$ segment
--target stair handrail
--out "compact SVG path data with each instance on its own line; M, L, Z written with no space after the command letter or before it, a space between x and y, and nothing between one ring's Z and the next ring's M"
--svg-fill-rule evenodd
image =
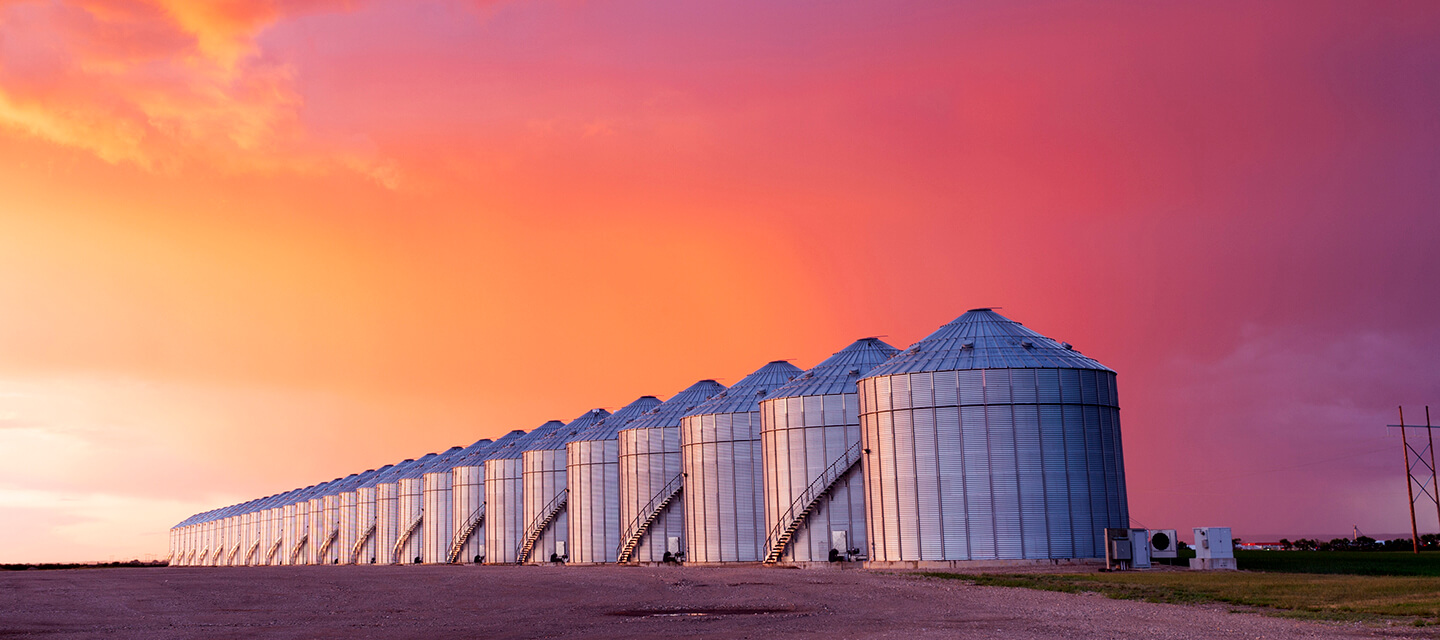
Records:
M351 554L351 564L360 564L359 560L359 556L365 544L374 533L377 527L377 523L371 523L367 529L360 535L352 549Z
M676 474L636 515L627 526L621 538L621 545L617 550L617 561L622 562L627 561L629 555L627 551L632 551L655 518L661 506L668 503L671 498L683 489L684 472Z
M338 539L339 529L338 528L331 530L321 545L316 554L316 560L317 564L324 564L324 557L335 541Z
M281 534L271 546L265 557L265 564L269 565L283 543L283 534Z
M479 506L467 519L455 536L447 558L447 564L452 564L456 562L463 547L475 530L483 523L485 515L485 503L481 502Z
M529 555L537 541L562 508L566 505L568 497L568 487L557 493L539 512L525 530L521 545L517 550L516 560L517 564L521 564L528 560Z
M302 535L294 547L289 554L289 565L295 565L298 557L308 540L308 531Z
M420 525L423 520L423 512L410 523L397 539L392 552L392 562L401 564L400 553L402 549L406 544L413 533Z
M787 530L792 534L808 513L808 509L821 498L828 493L835 483L860 460L861 442L857 441L851 445L817 477L811 481L804 491L792 501L788 509L777 520L776 524L768 533L765 545L767 552L765 562L772 563L778 560L789 540L783 538Z

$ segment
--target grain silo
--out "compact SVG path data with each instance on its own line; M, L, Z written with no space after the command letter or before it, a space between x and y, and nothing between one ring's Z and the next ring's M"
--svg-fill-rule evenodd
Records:
M970 560L1039 560L1101 557L1104 528L1129 526L1114 372L1080 353L987 309L973 309L870 372L859 384L870 557L873 566L911 566L923 562L940 566Z
M487 438L479 440L448 459L445 463L433 466L423 474L423 505L424 523L421 529L421 561L428 564L445 563L454 535L453 494L453 467L464 464L489 450L495 442Z
M517 563L568 560L569 519L565 517L568 495L565 446L570 439L608 417L610 412L597 407L586 412L561 428L529 443L522 453L522 521L525 525L517 555Z
M857 557L866 546L864 476L860 472L861 443L856 381L899 351L875 337L856 341L783 386L772 391L761 402L761 442L764 464L765 532L764 561L821 562Z
M523 452L531 443L565 427L563 422L552 420L538 427L517 441L516 445L485 461L485 485L486 507L485 546L484 558L487 564L506 564L515 562L526 523L523 518Z
M360 475L354 484L339 493L338 534L335 545L336 549L334 556L338 564L356 564L355 552L360 543L360 534L373 525L373 485L396 465L387 465ZM363 530L360 525L360 487L371 487L369 514L371 518Z
M755 562L762 560L765 535L759 403L771 391L786 384L803 371L788 362L774 360L685 414L681 427L681 458L684 475L686 563Z
M414 461L404 469L397 471L390 477L376 485L376 528L373 537L374 541L373 556L377 564L393 564L401 561L394 553L404 527L411 523L402 520L402 516L410 514L411 508L402 513L399 479L423 468L435 459L439 454L429 453Z
M423 460L414 467L400 474L397 482L398 488L400 532L393 547L388 551L393 563L418 564L421 560L425 521L423 507L423 475L438 468L449 468L449 461L458 456L465 448L460 446L455 446L428 460Z
M483 563L485 548L485 497L484 468L485 460L501 455L517 446L527 434L522 430L513 430L482 451L473 452L462 457L451 470L451 511L454 516L454 523L450 545L445 559L447 563L464 562Z
M395 477L418 462L417 460L408 458L356 486L356 503L353 542L347 547L348 559L342 558L342 563L351 564L377 564L383 555L377 551L377 537L379 529L380 492L378 487L382 484L389 484L393 492ZM387 506L393 508L395 504L392 497ZM390 519L391 524L397 518L398 514Z
M322 516L319 520L323 530L312 543L315 547L314 556L314 563L323 565L338 564L343 553L342 539L345 531L342 520L344 496L354 496L354 488L377 472L372 469L358 474L351 474L327 490L322 499Z
M653 396L642 396L598 423L572 437L566 445L566 467L568 502L566 509L569 531L569 561L578 564L593 564L615 562L620 544L619 497L619 460L618 431L644 413L660 405L661 401Z
M620 489L620 544L616 554L616 562L660 563L684 555L683 501L677 498L684 490L680 446L680 427L683 414L726 388L713 380L701 380L629 423L617 433Z

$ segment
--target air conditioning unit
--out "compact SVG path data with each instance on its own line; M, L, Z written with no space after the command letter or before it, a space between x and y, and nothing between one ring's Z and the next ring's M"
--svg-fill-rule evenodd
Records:
M1178 540L1176 536L1176 530L1154 530L1149 533L1150 554L1152 558L1178 558Z

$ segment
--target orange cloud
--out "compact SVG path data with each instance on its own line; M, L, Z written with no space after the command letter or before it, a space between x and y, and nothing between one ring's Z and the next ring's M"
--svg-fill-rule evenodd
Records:
M293 68L263 55L254 38L277 21L303 12L346 8L346 3L327 0L248 2L188 2L180 0L77 0L70 2L16 2L0 5L0 32L7 34L0 46L0 124L63 145L84 149L111 163L132 163L153 171L170 171L190 160L202 160L229 170L283 170L320 171L332 168L357 170L392 188L396 185L395 169L364 144L327 141L306 135L298 117L303 101L295 89Z

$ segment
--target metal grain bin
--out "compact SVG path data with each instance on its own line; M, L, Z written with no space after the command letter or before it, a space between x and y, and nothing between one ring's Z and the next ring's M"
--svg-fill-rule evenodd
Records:
M767 364L686 414L681 425L681 461L685 474L683 498L685 506L686 563L750 562L761 561L765 537L759 403L771 391L784 385L803 371L786 361L775 361Z
M861 444L856 381L899 351L875 337L856 341L787 384L770 392L760 404L766 541L763 548L766 562L825 562L834 559L849 559L868 547L865 526L864 485L860 467Z
M451 511L454 516L450 545L445 562L482 562L484 557L485 496L484 489L484 463L486 459L501 455L515 447L526 434L524 430L514 430L484 449L470 452L463 456L451 470Z
M388 484L398 492L398 486L394 484L397 476L419 462L414 459L406 459L356 486L356 500L354 542L347 547L348 559L342 559L342 563L359 564L378 564L384 555L378 552L377 536L380 529L379 514L381 510L379 485ZM394 506L393 501L386 504L387 508ZM398 512L394 518L398 520Z
M568 559L569 526L565 515L568 499L565 446L570 439L608 417L610 412L597 408L587 411L561 428L531 442L522 453L522 520L525 524L516 557L519 563L540 563Z
M679 498L684 486L680 448L680 424L684 414L709 398L724 391L725 387L712 380L700 380L625 426L618 433L621 535L616 562L660 563L669 556L684 555L684 503Z
M893 563L1086 558L1102 557L1104 528L1129 526L1114 371L989 309L971 310L872 371L859 385L871 561L877 566Z
M594 564L615 562L620 542L620 508L618 431L644 413L660 405L661 401L653 396L642 396L598 423L573 437L565 446L568 501L566 508L569 531L569 562L581 564Z
M422 537L421 554L422 562L429 564L445 563L454 533L454 523L452 495L453 468L458 465L489 449L494 443L490 438L479 440L442 463L435 465L423 474L423 503L424 525L419 533Z
M416 460L404 469L395 473L389 478L376 484L376 527L374 535L373 557L378 564L393 564L400 561L395 551L403 530L412 520L402 520L402 516L410 515L412 519L418 510L418 505L412 509L407 509L402 514L400 478L430 463L439 454L429 453Z
M465 447L455 446L427 460L423 459L413 467L400 474L397 481L399 508L399 533L393 547L380 549L384 553L388 553L392 563L409 564L421 562L425 522L423 507L423 475L439 468L449 469L449 463L463 451Z
M565 427L565 423L553 420L538 427L516 442L514 446L485 461L485 484L486 506L485 547L484 557L487 564L504 564L515 563L523 535L526 522L524 518L523 452L531 443Z
M360 543L360 534L373 525L373 485L396 465L386 465L362 474L353 485L339 493L338 534L335 555L338 564L356 564L356 550ZM365 528L361 528L361 505L360 492L363 487L371 487L369 518Z

